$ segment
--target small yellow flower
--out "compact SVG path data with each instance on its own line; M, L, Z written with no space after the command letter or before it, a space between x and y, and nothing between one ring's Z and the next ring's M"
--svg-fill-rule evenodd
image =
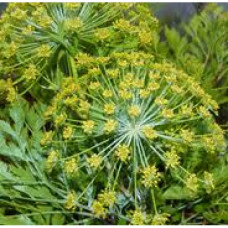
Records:
M156 138L157 138L157 136L156 131L152 128L154 127L148 126L144 126L142 130L143 133L147 139L152 140Z
M97 169L100 165L102 161L102 157L101 156L97 154L93 154L90 158L87 159L88 164L89 162L90 167L95 168L93 169Z
M168 217L171 215L164 213L162 214L155 214L155 215L152 220L152 224L150 225L165 225L168 220Z
M48 44L44 44L42 45L38 48L37 49L37 56L40 58L46 58L50 57L51 53L51 48Z
M67 117L66 114L61 113L61 114L56 117L55 120L55 124L57 127L64 123L64 121L65 121Z
M129 156L131 153L130 148L125 144L121 145L120 145L116 151L115 154L118 158L120 161L125 162L130 159L130 156Z
M189 143L193 142L194 138L194 133L188 130L181 130L181 134L180 134L183 140Z
M179 161L180 157L177 155L176 151L172 149L170 152L166 152L165 155L165 159L166 167L169 168L169 167L172 168L176 168L179 164L180 162Z
M143 31L139 33L139 40L140 44L144 46L145 45L149 45L147 44L151 43L152 39L152 34L147 31Z
M95 122L93 120L89 120L87 121L83 121L83 123L82 127L85 133L91 134L93 131L95 126Z
M140 89L139 94L140 94L140 98L144 98L144 99L148 97L150 94L151 93L149 89Z
M110 133L114 131L115 131L116 127L117 129L118 123L118 122L114 120L110 119L111 120L107 120L107 121L104 125L104 131L108 133Z
M67 161L65 161L64 166L65 170L67 174L71 175L77 172L78 170L78 164L76 159L74 158L71 159Z
M70 192L67 196L66 202L64 206L66 209L70 210L74 210L76 207L75 201L76 199L76 194L73 190L72 192Z
M88 101L80 100L79 105L82 111L88 112L90 108L91 105L90 104Z
M51 172L53 168L57 163L58 161L59 155L58 151L52 150L49 154L47 159L46 162L46 168L48 172Z
M28 36L31 35L34 30L34 27L30 25L26 26L25 28L23 28L22 32L23 34Z
M96 218L97 216L98 218L100 217L104 218L106 215L106 209L105 209L103 204L100 202L96 200L95 200L92 205L92 211Z
M160 106L165 105L168 103L168 100L164 98L157 97L155 100L155 103L158 105L162 105Z
M205 171L204 174L204 186L206 190L206 191L208 194L212 192L211 191L215 188L214 183L214 181L213 174L210 173Z
M96 90L102 85L98 82L91 82L89 86L89 89L94 90Z
M6 100L11 103L14 101L15 101L16 97L16 91L14 87L8 87L7 90L8 93L7 94Z
M38 71L35 65L33 64L29 64L28 68L26 68L23 74L24 77L27 81L36 79L37 75L38 75Z
M160 79L160 74L153 72L152 70L149 74L149 78L152 80L156 79Z
M185 183L187 188L193 191L193 192L197 192L198 186L198 179L196 175L197 174L190 174L188 178L186 179L186 183Z
M98 196L99 202L101 202L103 205L109 207L114 205L112 204L114 204L116 200L116 196L114 195L116 195L114 191L104 191L104 192L99 194Z
M140 79L137 79L133 80L132 84L133 88L143 88L144 86L144 80Z
M103 92L103 96L106 98L112 98L113 96L113 92L111 90L105 89Z
M88 70L88 75L91 76L95 76L100 74L101 72L101 70L97 67L95 67ZM101 57L100 56L100 58L101 58Z
M107 103L109 104L105 104L104 107L104 113L108 115L114 114L115 110L115 105L111 103Z
M163 117L164 117L168 119L173 118L174 117L174 113L172 109L166 109L168 108L162 110L162 112Z
M144 213L138 208L134 211L133 212L131 216L131 224L134 225L144 225L145 223L146 217Z
M173 84L172 86L171 84L171 90L174 92L179 94L183 92L183 89L177 85Z
M65 8L69 10L73 10L78 9L81 5L81 3L77 2L66 2L63 4Z
M95 36L98 40L103 41L104 41L109 38L111 34L109 30L106 28L99 28L101 29L97 29L95 32Z
M187 106L189 105L184 105L181 107L181 111L180 112L182 115L191 116L194 114L193 111L192 106L191 105Z
M73 131L72 127L70 126L68 126L64 128L63 131L63 138L66 139L70 139L72 137Z
M151 165L153 166L148 166L146 167L141 171L142 175L142 179L141 181L143 185L147 188L150 188L155 187L159 184L158 183L160 180L161 173L159 173L156 167L154 166L156 165Z
M161 174L160 174L155 166L156 165L151 165L153 166L148 166L146 167L141 171L142 175L142 179L141 181L144 186L148 188L152 187L156 187L158 183L160 180L160 178Z
M128 110L128 114L132 117L138 117L140 114L140 107L137 105L133 105L129 107Z
M120 98L127 100L131 99L133 96L133 95L130 91L121 89L120 91L119 89L119 94Z
M75 106L77 101L78 101L78 98L75 96L71 97L67 97L64 101L64 102L67 106L74 107Z
M120 19L116 21L113 23L114 28L124 32L130 32L131 30L131 26L129 21L122 19Z
M199 112L203 117L207 118L211 117L211 115L209 111L203 106L200 106L199 108Z
M53 22L53 21L51 17L47 15L43 15L39 18L38 22L39 20L39 25L44 28L46 28L50 26Z
M153 91L155 91L159 89L160 88L160 84L156 82L149 82L148 85L148 90ZM159 101L158 99L157 102L161 103L160 99Z
M80 29L83 25L84 24L82 20L78 17L70 19L69 19L65 21L65 26L67 30L72 31L77 31L77 29Z
M42 145L46 145L46 144L51 142L52 141L53 133L52 131L48 131L44 133L41 139L40 145L41 144Z
M107 74L112 78L117 78L119 74L119 69L109 69L108 71L107 69Z

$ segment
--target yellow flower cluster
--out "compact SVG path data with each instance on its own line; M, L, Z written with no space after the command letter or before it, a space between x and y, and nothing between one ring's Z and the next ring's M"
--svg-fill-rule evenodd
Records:
M83 121L83 123L82 127L85 133L91 134L93 131L95 126L95 122L93 120L89 120L87 121Z
M56 127L57 127L64 123L67 117L65 113L62 113L55 118L55 123Z
M97 200L95 200L92 205L92 211L95 216L96 217L101 218L105 218L106 216L107 211L102 203Z
M129 107L128 112L131 118L132 117L133 118L134 117L138 117L140 113L140 107L137 105L133 105Z
M107 103L109 104L105 104L104 107L104 113L108 115L114 114L115 110L115 105L111 103Z
M76 159L74 158L71 159L66 161L65 160L64 166L65 170L68 175L72 175L76 173L78 170L78 163Z
M168 218L170 215L166 213L162 213L164 214L155 214L155 216L153 217L151 225L165 225L167 223L168 219Z
M128 146L125 144L121 145L120 145L116 151L115 154L118 158L120 161L125 162L130 159L131 150L130 150L129 146Z
M154 127L148 126L144 126L142 130L143 133L147 139L152 140L158 137L156 131L152 128Z
M187 188L194 192L197 192L198 188L198 179L196 175L197 174L190 174L188 178L186 179L186 183L185 183Z
M76 194L73 190L72 192L70 192L67 196L66 202L64 206L66 209L71 210L75 210L76 206L75 202L76 200Z
M136 210L132 212L131 219L131 224L134 225L144 225L145 223L146 217L144 213L138 208Z
M37 48L37 56L40 58L46 58L50 57L51 53L51 48L48 44L45 44L41 45L41 46Z
M41 145L45 145L51 142L52 141L53 133L52 131L48 131L44 133L41 139L40 143Z
M36 78L38 75L38 71L35 65L33 64L29 64L28 68L26 68L23 74L24 78L28 81L36 79Z
M106 121L104 125L104 131L108 133L111 133L116 130L117 126L118 126L118 122L116 120L110 119Z
M65 21L65 25L67 30L72 31L78 32L76 31L81 28L83 25L83 21L78 17L70 19L69 19Z
M66 139L66 140L71 138L73 133L73 128L70 126L68 126L64 128L63 131L63 138Z
M95 169L97 169L100 165L102 161L102 157L101 156L97 154L93 154L91 157L87 158L87 161L90 166L91 167Z
M215 188L213 174L210 173L205 171L204 174L204 186L206 190L207 193L211 193L211 191Z
M113 191L106 191L108 190L104 191L98 195L99 202L100 202L105 206L109 207L113 206L116 200L116 193Z
M148 166L142 169L141 174L142 172L142 179L141 181L143 185L147 188L155 187L157 186L161 176L161 175L160 171L159 173L156 167L154 166L156 165L151 165L153 166Z
M52 150L49 154L47 159L46 162L46 168L48 172L51 172L53 168L57 163L58 161L59 155L58 151Z
M180 158L177 154L175 150L175 149L172 148L171 151L165 153L165 157L164 155L165 159L166 167L169 168L176 168L180 163Z

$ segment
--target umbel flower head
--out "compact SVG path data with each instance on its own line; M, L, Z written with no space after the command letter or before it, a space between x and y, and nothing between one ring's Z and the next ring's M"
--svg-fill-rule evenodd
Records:
M69 114L63 125L72 126L72 131L75 132L74 138L80 145L78 153L73 150L63 158L67 161L75 157L78 157L78 172L82 172L86 167L90 169L91 178L95 178L96 173L104 172L107 179L108 187L120 193L124 187L129 190L134 200L133 205L137 210L132 223L141 223L142 214L137 211L139 201L143 194L152 194L152 198L155 200L154 192L162 190L166 178L171 178L173 182L181 183L182 187L191 192L190 197L195 197L203 191L211 192L214 187L213 176L208 174L208 168L203 165L197 170L191 169L191 161L196 153L200 153L202 157L213 160L216 153L225 149L223 131L215 124L212 113L217 111L217 104L211 97L204 92L198 84L183 72L176 69L171 65L165 62L161 63L154 62L153 57L143 52L114 52L104 60L100 61L101 57L97 57L89 64L83 66L83 77L87 77L89 86L81 85L81 90L76 90L72 93L65 93L68 84L66 82L57 97L62 97L62 101L54 98L50 107L55 106L57 113L68 110ZM104 217L109 213L103 201L95 200L90 208L96 217ZM149 223L160 224L168 220L157 214ZM77 97L76 101L73 106L68 106L63 100L68 100ZM125 181L122 187L117 181ZM94 74L90 74L91 70L97 68ZM49 116L48 122L55 117ZM58 138L60 134L56 134L53 138ZM210 146L205 142L210 139ZM73 146L69 143L68 150ZM76 85L72 80L71 86ZM204 175L206 171L206 180Z
M98 48L102 49L106 52L120 45L126 44L136 48L144 48L145 40L141 46L141 33L146 31L150 39L146 42L147 46L152 45L154 34L158 26L158 22L151 14L146 5L128 3L124 4L120 3L75 3L71 4L65 3L10 3L0 20L0 25L1 45L0 49L2 54L0 57L5 66L1 70L5 74L9 74L13 73L29 82L40 79L40 83L51 86L49 88L55 90L59 87L53 87L52 81L57 82L51 78L46 77L46 74L56 70L56 65L66 74L76 77L75 68L75 63L73 59L75 55L79 55L78 63L87 63L94 58L92 57L88 59L88 51L91 54L96 53ZM18 83L25 81L19 79ZM93 69L90 73L96 73Z

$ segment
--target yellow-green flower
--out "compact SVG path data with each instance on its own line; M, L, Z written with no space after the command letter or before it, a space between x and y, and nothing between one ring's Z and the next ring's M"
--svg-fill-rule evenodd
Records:
M140 113L140 107L137 105L133 105L129 107L128 110L128 114L132 117L138 117Z
M102 157L101 156L97 154L93 154L92 156L87 159L88 164L89 162L90 167L95 168L93 169L97 169L100 165L102 161Z
M129 146L128 146L125 144L121 145L120 145L115 152L115 154L118 158L120 161L125 162L130 159L131 150L130 150Z
M214 185L214 181L213 174L205 171L204 174L204 186L206 190L207 193L211 193L211 192L215 187Z
M151 165L146 167L141 170L142 176L142 177L141 181L144 186L148 188L152 187L156 187L158 184L158 183L160 180L161 173L159 172L158 171L156 167L154 166L156 165Z
M74 158L71 159L66 161L65 160L64 167L67 174L72 175L78 171L78 163L76 159Z
M76 202L75 204L76 198L76 194L73 190L72 192L70 192L67 196L66 202L64 206L66 209L70 210L74 210L76 207Z
M142 129L143 134L144 134L147 139L152 140L158 137L156 132L153 128L152 126L144 126Z
M165 159L166 167L169 168L169 167L171 168L175 168L180 164L179 159L180 161L180 157L177 154L175 150L172 149L171 151L165 153L165 157L164 155Z
M155 214L155 216L153 217L151 225L165 225L168 220L168 218L170 215L166 213L162 213L164 214Z
M50 57L51 53L51 48L48 44L44 44L42 45L38 48L37 49L37 56L40 58L46 58Z
M188 178L186 179L186 183L185 183L187 188L194 192L197 192L198 188L198 179L196 175L197 174L190 174Z
M46 162L46 168L48 172L51 172L53 168L57 163L58 161L59 155L58 151L52 150L49 154L47 159Z
M104 125L104 131L108 133L110 133L114 131L115 131L116 127L117 129L118 123L116 120L110 119L106 121Z
M24 77L27 81L36 79L38 75L38 71L35 65L33 64L29 64L28 68L26 68L23 74Z
M114 114L115 110L115 104L109 103L108 103L104 105L104 113L108 115Z
M143 225L145 224L146 216L138 207L136 210L132 212L131 219L131 224L134 225Z
M46 144L51 142L52 141L53 133L52 131L48 131L44 133L41 139L41 143L40 141L41 145L46 145Z
M110 207L108 206L113 206L114 202L115 204L116 198L116 193L113 191L109 191L108 190L104 191L105 192L99 194L98 196L99 202L100 202L105 206Z
M63 138L66 139L70 139L72 136L73 132L73 128L70 126L68 126L64 128L63 131Z
M95 200L92 205L92 211L95 217L101 218L99 217L105 218L106 214L106 209L105 209L103 204L100 202L96 200Z
M91 134L93 131L95 126L95 122L93 120L89 120L87 121L83 121L83 123L82 127L85 133Z

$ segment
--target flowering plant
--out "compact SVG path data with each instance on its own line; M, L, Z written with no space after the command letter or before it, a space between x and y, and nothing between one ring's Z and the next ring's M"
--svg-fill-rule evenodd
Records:
M200 86L196 81L170 63L163 61L158 62L150 52L155 40L150 36L156 32L157 20L148 13L148 9L140 4L93 4L87 3L39 4L27 3L19 6L14 4L10 5L2 20L4 39L2 62L6 65L0 69L7 78L0 81L0 94L3 98L0 125L0 203L0 224L132 224L137 225L188 224L192 222L205 222L218 223L224 220L225 207L221 202L227 195L228 170L225 139L223 130L217 125L214 119L218 109L217 103ZM212 211L220 216L218 221L211 216Z

